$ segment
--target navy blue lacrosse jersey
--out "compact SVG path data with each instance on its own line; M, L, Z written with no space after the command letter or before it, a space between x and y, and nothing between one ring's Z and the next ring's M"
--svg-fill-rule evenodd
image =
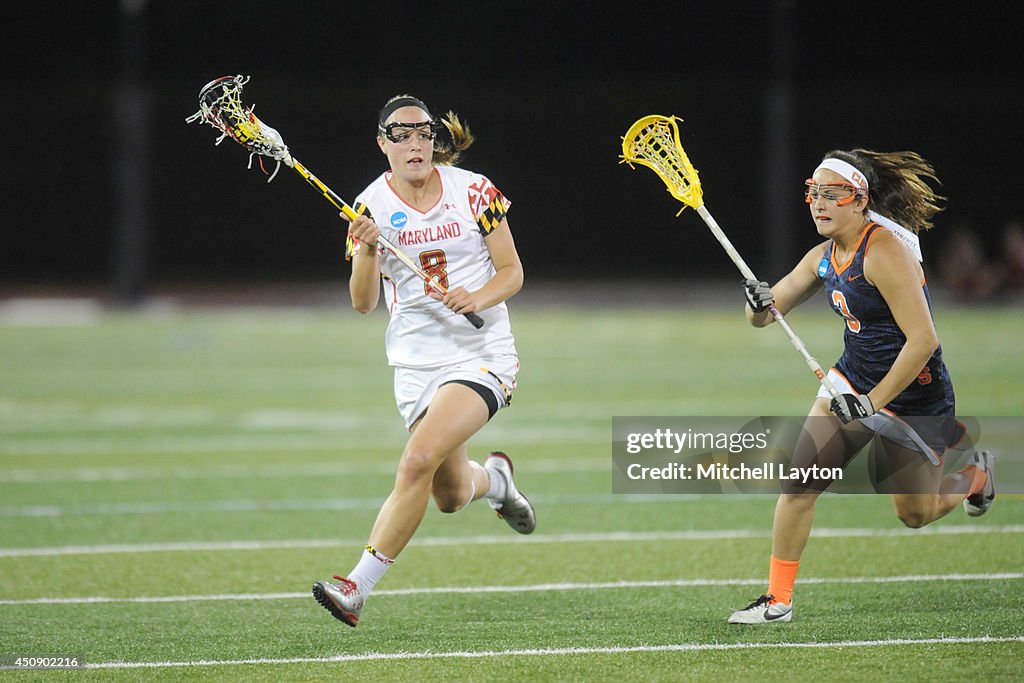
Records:
M878 384L894 363L906 340L881 293L864 278L864 257L876 232L886 228L873 223L866 228L852 258L844 264L836 264L834 242L826 246L817 274L823 281L832 309L845 320L844 351L835 367L858 393L865 394ZM884 408L900 416L953 416L955 409L954 391L947 367L944 363L940 345L913 382ZM931 312L931 300L926 282L922 278L922 288Z

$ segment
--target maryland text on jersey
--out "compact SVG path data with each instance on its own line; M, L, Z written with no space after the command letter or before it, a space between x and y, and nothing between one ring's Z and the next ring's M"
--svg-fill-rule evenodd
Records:
M459 222L452 222L444 224L420 229L406 230L399 233L398 238L398 242L399 246L405 246L422 244L426 242L442 241L443 240L456 238L462 235L462 231Z

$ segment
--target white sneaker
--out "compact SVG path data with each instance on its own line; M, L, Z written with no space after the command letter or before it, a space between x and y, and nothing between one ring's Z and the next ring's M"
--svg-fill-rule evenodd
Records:
M521 534L529 534L533 532L536 526L535 512L531 503L516 487L513 480L513 466L508 456L502 452L492 452L484 462L484 466L492 475L496 473L504 478L506 485L506 490L504 498L497 500L488 499L488 503L492 509L496 510L499 517L505 520L508 525Z
M345 577L335 575L334 578L339 580L340 584L335 584L325 581L318 581L313 585L312 592L317 601L336 618L353 627L357 627L362 609L365 603L365 599L355 582Z
M771 595L765 594L743 609L735 611L728 619L729 624L763 624L777 622L790 622L792 618L792 606L778 601Z
M986 513L993 503L995 498L994 475L995 456L989 451L983 450L975 453L969 464L977 467L987 475L987 481L982 491L966 497L963 501L963 506L966 514L972 517L978 517Z

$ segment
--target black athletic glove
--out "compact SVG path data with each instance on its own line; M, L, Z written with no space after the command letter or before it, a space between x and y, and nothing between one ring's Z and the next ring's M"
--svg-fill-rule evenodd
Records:
M876 412L872 403L867 395L857 395L846 393L848 394L842 394L837 398L833 398L830 404L830 410L840 419L843 424L848 424L854 420L864 418L872 415Z
M742 283L747 302L750 307L756 314L765 311L773 301L773 295L767 282L759 282L753 279L745 279Z

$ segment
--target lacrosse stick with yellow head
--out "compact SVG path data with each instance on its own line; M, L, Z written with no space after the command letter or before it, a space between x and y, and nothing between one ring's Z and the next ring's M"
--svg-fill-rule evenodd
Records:
M622 140L622 163L643 165L652 169L665 184L669 192L684 205L677 214L678 217L688 206L695 209L710 229L745 279L758 280L704 204L702 188L698 172L691 163L681 144L677 117L672 116L650 115L637 120L629 129ZM839 394L817 361L812 357L772 302L768 308L810 368L834 398Z
M690 206L699 214L746 280L758 280L742 258L704 204L702 188L698 172L690 161L681 143L677 116L648 115L638 120L631 126L623 137L621 163L638 164L651 168L665 184L668 190L683 206L677 216ZM840 393L818 362L809 351L772 302L768 309L801 357L833 399L839 399ZM935 465L939 463L937 456L918 434L899 419L892 417L890 421L897 431L912 441L920 452Z
M258 156L262 168L264 156L276 161L274 172L269 174L268 183L275 177L282 163L296 171L331 204L351 220L360 214L335 193L296 159L292 156L280 133L255 116L252 107L246 107L242 102L242 88L250 80L248 76L237 75L218 78L205 85L199 92L199 110L185 119L186 123L199 122L209 124L221 133L214 144L219 144L226 138L230 138L250 152L250 168L253 156ZM378 238L378 246L390 253L425 282L427 286L443 296L447 293L447 289L381 234ZM485 323L477 313L465 313L465 317L478 329Z

